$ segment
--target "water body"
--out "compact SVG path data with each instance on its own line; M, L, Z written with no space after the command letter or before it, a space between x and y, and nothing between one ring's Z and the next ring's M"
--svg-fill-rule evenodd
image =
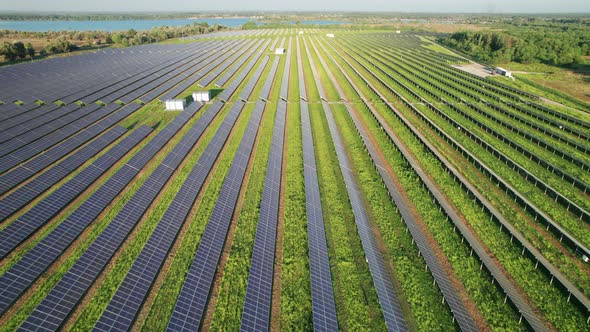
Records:
M187 24L191 25L195 22L205 22L210 25L217 24L229 27L238 27L250 21L250 18L205 18L201 19L169 19L147 20L128 20L106 21L0 21L0 30L4 29L13 30L34 32L55 31L61 31L65 30L70 31L125 31L130 29L141 30L147 30L161 26L182 26ZM308 21L301 21L301 24L325 25L332 24L341 24L346 22L310 20ZM291 24L297 23L292 20ZM259 25L264 23L257 22Z
M128 20L106 21L0 21L0 30L4 29L35 32L52 31L61 31L65 30L72 31L91 31L95 30L102 31L125 31L130 29L141 30L148 30L155 27L164 26L182 26L187 24L191 25L195 22L205 22L210 25L217 24L229 27L238 27L251 20L248 18L222 18L218 19L212 18L204 19L169 19L147 20Z

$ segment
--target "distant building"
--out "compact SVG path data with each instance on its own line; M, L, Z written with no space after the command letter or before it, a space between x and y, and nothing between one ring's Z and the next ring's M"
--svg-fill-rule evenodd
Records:
M275 50L275 54L277 55L281 55L286 54L286 52L285 48L276 48Z
M503 68L499 67L497 67L495 71L497 74L508 77L512 77L512 76L511 72Z
M166 110L184 110L184 109L186 105L186 100L184 99L174 99L170 100L166 100L165 102L166 106Z
M327 35L326 33L326 37L330 38L334 38L336 36L334 34L330 33L328 33Z
M192 96L194 101L201 102L206 102L210 101L211 97L210 91L195 91L197 92L193 92Z

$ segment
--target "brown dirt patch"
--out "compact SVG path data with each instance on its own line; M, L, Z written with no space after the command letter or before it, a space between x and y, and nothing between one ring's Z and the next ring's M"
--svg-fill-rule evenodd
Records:
M470 64L456 65L450 65L453 67L460 70L476 75L480 77L485 78L489 76L492 76L492 72L489 68L478 63L472 62L468 63Z

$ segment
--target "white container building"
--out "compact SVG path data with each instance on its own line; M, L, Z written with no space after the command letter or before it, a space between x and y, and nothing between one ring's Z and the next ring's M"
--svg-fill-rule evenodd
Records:
M506 69L499 67L496 68L496 73L500 75L508 77L512 77L512 75L510 71Z
M206 102L210 101L211 97L210 91L195 91L197 92L193 92L192 96L194 101L201 102Z
M165 102L166 106L166 110L171 110L175 111L180 110L184 110L184 109L186 105L186 100L184 99L172 99L170 100L166 100Z

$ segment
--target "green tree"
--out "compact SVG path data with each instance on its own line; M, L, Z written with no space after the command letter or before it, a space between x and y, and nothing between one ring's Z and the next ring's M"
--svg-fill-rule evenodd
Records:
M253 21L249 21L241 26L243 30L255 29L257 26L255 22Z
M27 55L32 59L33 59L35 54L35 50L30 42L29 42L27 43L26 43L25 47Z
M5 41L0 49L0 54L3 55L6 60L12 61L16 60L17 56L17 54L12 43L6 42Z
M18 42L14 42L13 45L17 57L23 59L27 56L27 54L25 46L21 41L16 41Z

